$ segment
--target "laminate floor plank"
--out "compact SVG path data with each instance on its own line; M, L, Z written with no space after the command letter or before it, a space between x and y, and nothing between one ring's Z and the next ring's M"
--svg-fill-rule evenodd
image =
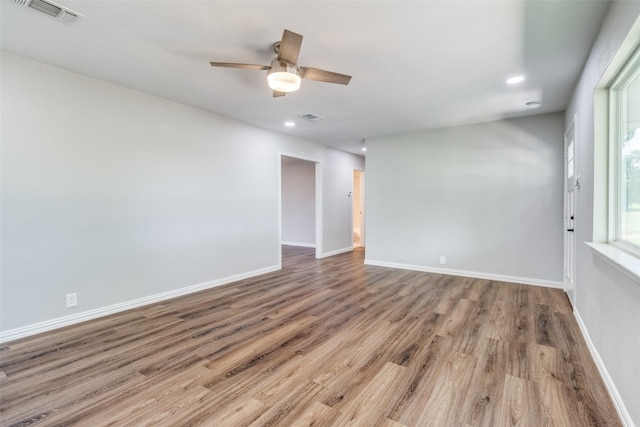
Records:
M207 424L214 426L219 425L241 426L248 425L258 418L268 409L263 403L248 396L244 396L243 398L236 400L227 405L220 408L216 412L216 414L207 420Z
M543 419L543 425L553 426L574 425L579 418L579 415L571 405L567 405L566 399L564 397L566 392L565 389L566 385L549 375L546 375L538 381L538 385L542 415Z
M167 422L170 415L181 407L196 405L207 398L210 394L209 390L199 385L198 381L204 373L199 365L185 370L179 381L174 378L166 378L162 380L157 379L153 382L147 381L143 387L138 387L135 393L131 393L124 399L119 396L114 396L111 406L98 413L91 411L82 417L82 423L88 425L156 425L160 422Z
M58 399L66 395L67 390L75 387L84 388L85 383L104 373L110 373L119 371L134 372L142 368L164 351L173 351L183 340L174 332L169 334L165 329L164 333L156 333L144 338L139 337L136 341L127 340L125 345L114 347L110 346L101 353L91 352L87 358L78 358L77 353L71 358L72 362L47 370L36 369L38 375L19 375L16 382L10 381L3 387L2 396L2 404L17 406L32 402L37 405L39 400L36 394L31 389L23 387L24 382L36 384Z
M491 427L499 424L495 418L495 411L491 410L498 401L502 398L507 361L506 342L483 337L480 344L482 350L473 372L473 380L469 386L467 395L460 407L460 420L470 425Z
M513 426L540 426L544 425L541 414L541 407L539 403L540 399L538 393L538 389L534 383L528 380L510 375L506 375L503 393L498 411L497 421L496 425Z
M455 352L455 341L450 337L435 335L431 342L423 347L413 358L413 363L406 365L409 374L405 383L405 387L394 407L389 413L388 418L409 426L419 426L420 417L428 400L434 392L439 394L440 390L436 390L436 383L435 378L442 369L446 369L450 355Z
M446 425L447 422L452 423L460 423L460 408L468 396L468 392L477 360L473 357L456 352L447 358L447 362L440 365L440 369L436 372L432 378L435 390L426 402L423 410L418 419L417 425Z
M341 416L336 420L336 424L341 425L350 425L367 426L376 425L379 419L388 414L387 406L393 405L400 394L407 368L393 363L386 362L360 393L348 402L341 411Z
M311 381L306 383L299 383L282 394L278 400L273 404L258 418L252 422L249 426L266 426L281 425L288 426L292 424L309 410L316 401L316 396L323 387L318 384Z
M299 418L291 422L291 427L300 427L323 426L330 426L335 424L335 420L339 414L338 412L327 406L315 401L307 410L302 413Z
M390 427L443 426L621 426L618 417L573 315L569 301L561 290L487 280L363 265L363 249L317 260L313 249L284 246L281 270L0 345L0 426L207 426L226 427L271 426L385 426Z

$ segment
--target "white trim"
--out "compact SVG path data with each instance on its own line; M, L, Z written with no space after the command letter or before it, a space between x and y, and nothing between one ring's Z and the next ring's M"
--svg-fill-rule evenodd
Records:
M365 259L364 264L367 265L378 266L401 269L434 273L459 276L506 282L554 288L564 289L564 283L560 281L555 281L540 279L536 279L488 273L432 267L408 264L387 262Z
M206 282L170 291L95 309L26 326L6 331L0 332L0 343L2 343L72 325L101 317L155 303L219 286L276 271L281 270L282 266L280 264L263 268L240 274Z
M315 190L316 194L315 203L315 216L316 234L315 239L316 247L315 256L317 259L322 258L321 254L322 254L324 242L323 237L323 205L324 201L323 184L323 162L317 161L315 168Z
M277 159L277 168L278 172L277 177L277 193L278 201L277 206L278 214L277 212L278 242L279 244L274 248L277 253L277 261L279 265L282 265L282 249L281 245L282 237L282 186L282 156L281 152Z
M315 244L311 243L291 242L286 242L284 241L280 243L283 245L293 246L304 247L315 248L316 246Z
M323 252L319 258L324 258L344 253L353 251L353 247L349 245L349 247L339 249L324 253Z
M626 134L626 129L628 119L627 102L627 89L640 75L640 48L636 48L627 62L615 70L616 75L608 86L609 106L608 122L609 174L609 199L608 242L628 246L627 251L634 253L636 257L640 256L640 246L622 237L623 214L626 209L622 206L627 203L625 199L626 192L622 185L624 181L623 172L625 168L623 164L623 139Z
M576 307L573 312L573 313L585 341L593 359L604 382L605 386L622 422L625 427L636 427L617 389L613 380L609 374L604 363L599 354L588 333L588 331Z
M577 212L579 187L578 161L577 163L578 151L578 116L576 112L564 133L564 168L563 221L563 275L564 289L568 296L572 304L576 305L575 296L576 260L577 248L575 231L571 232L573 235L571 240L569 237L569 226L576 230L576 225L575 216L579 217L579 213ZM572 177L573 183L569 184L568 170L569 140L573 145L572 153L573 163L573 173ZM569 195L570 185L573 191L572 212L569 212L570 204L570 199ZM574 218L569 218L571 213Z
M364 169L353 167L352 166L351 188L351 192L350 194L352 198L355 192L354 181L354 175L356 171L361 172L360 186L359 190L360 196L360 209L361 213L360 236L360 245L358 246L353 245L354 237L354 224L353 217L354 219L353 201L351 204L351 240L353 248L361 247L365 247L365 228L364 224L365 220L365 173Z
M315 163L320 163L322 162L321 158L317 157L309 156L303 154L299 154L285 151L281 151L280 153L280 157L284 156L301 160L303 160Z
M632 254L619 248L612 244L604 243L597 243L585 242L585 244L591 248L595 254L609 265L625 275L627 277L637 283L640 283L640 259Z

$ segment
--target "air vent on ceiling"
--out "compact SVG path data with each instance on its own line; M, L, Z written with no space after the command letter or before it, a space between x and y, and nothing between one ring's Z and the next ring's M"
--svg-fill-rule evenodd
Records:
M57 18L61 21L67 23L75 23L80 18L84 16L65 7L50 1L40 0L15 0L13 1L21 5L27 6L33 9Z
M306 114L299 116L301 118L310 121L315 122L325 120L322 117L309 113L307 114Z

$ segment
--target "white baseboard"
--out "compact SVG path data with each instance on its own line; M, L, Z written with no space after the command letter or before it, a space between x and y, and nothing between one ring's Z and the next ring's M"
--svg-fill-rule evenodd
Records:
M279 270L282 268L280 264L247 272L178 289L162 293L91 310L38 323L6 331L0 332L0 343L2 343L75 324L82 322L139 307L219 286Z
M622 422L625 427L635 427L635 425L612 379L608 372L604 363L590 337L587 329L576 307L574 307L573 313L576 320L594 361L606 386L607 390L620 417Z
M339 249L328 252L325 252L321 254L319 258L324 258L344 253L353 251L353 247L349 245L349 247Z
M307 243L283 241L280 243L283 245L292 246L305 247L314 248L317 246L313 243Z
M564 289L564 284L563 282L540 279L536 279L513 276L461 270L441 268L435 267L380 261L365 259L365 265L379 266L386 267L409 270L467 277L505 282Z

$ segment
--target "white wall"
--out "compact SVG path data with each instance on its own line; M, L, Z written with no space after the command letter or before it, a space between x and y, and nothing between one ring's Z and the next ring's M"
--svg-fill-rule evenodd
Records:
M604 180L594 185L594 162L599 167L606 164L606 152L599 151L594 159L594 89L640 13L640 2L623 1L612 3L566 113L566 126L577 113L577 159L578 173L581 177L581 188L578 194L576 218L577 263L574 301L575 309L582 321L591 340L634 423L640 425L640 316L640 283L634 282L598 258L583 242L601 241L604 236L599 233L594 237L594 230L606 229L606 203L601 196L599 205L594 207L594 189L600 193L608 185Z
M304 153L320 160L325 171L323 237L325 254L350 244L351 207L343 208L346 196L333 190L351 185L351 168L362 167L364 159L299 139L260 129L210 113L3 53L1 58L2 122L2 199L0 337L7 339L30 328L56 324L56 319L64 319L200 284L206 285L236 277L264 272L280 266L279 221L280 152ZM65 293L78 292L79 307L65 309Z
M327 166L324 170L323 193L325 198L332 194L335 202L331 205L324 205L323 214L325 225L324 248L326 253L334 253L348 251L353 249L352 236L352 200L351 196L353 181L353 168L364 170L364 160L358 167L339 151L334 150L326 154Z
M562 281L563 197L563 115L558 113L368 139L366 200L367 262L375 264L397 264L425 270L446 269L456 273L507 278L558 285ZM446 265L439 264L440 256L446 256Z
M282 241L286 244L305 246L315 246L315 182L316 166L314 162L290 158L283 158L282 165Z

